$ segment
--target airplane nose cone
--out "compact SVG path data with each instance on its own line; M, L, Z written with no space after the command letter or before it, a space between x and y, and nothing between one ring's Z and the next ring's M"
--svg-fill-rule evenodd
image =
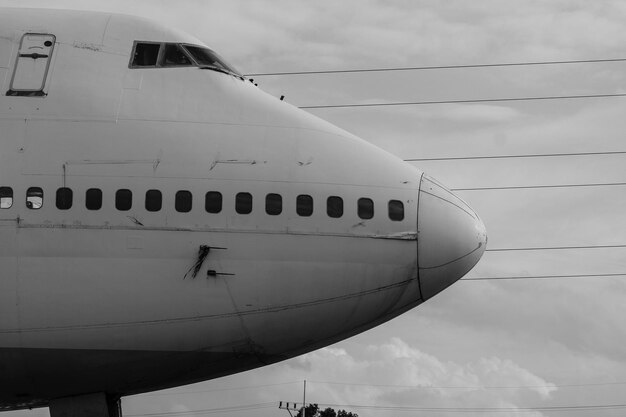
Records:
M425 301L440 292L455 282L471 270L480 259L486 248L487 238L485 226L478 216L469 205L431 177L423 174L420 186L418 216L418 257L419 279L422 296Z

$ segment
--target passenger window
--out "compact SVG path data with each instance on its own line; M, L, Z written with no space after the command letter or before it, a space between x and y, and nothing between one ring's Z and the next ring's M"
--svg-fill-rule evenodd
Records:
M404 218L404 207L402 202L398 200L390 200L388 205L389 211L389 218L393 221L402 221Z
M297 198L296 210L298 215L307 217L312 215L313 211L313 198L309 195L299 195Z
M282 195L271 193L266 195L266 203L265 207L267 215L278 215L282 213Z
M374 205L372 200L368 198L360 198L358 201L358 216L362 219L369 219L373 218L374 212Z
M160 47L160 43L153 43L139 42L135 44L134 54L131 65L131 67L155 67L157 63L158 56Z
M342 217L343 213L343 198L335 196L332 196L327 198L327 215L332 218L338 218Z
M210 213L220 213L222 209L222 193L214 191L206 192L205 199L205 210Z
M169 66L191 66L192 62L185 52L179 45L175 44L166 44L163 55L163 60L161 65L166 67Z
M238 214L250 214L252 210L252 195L249 193L243 192L236 195L235 209Z
M67 210L71 208L73 199L73 191L69 188L64 187L57 189L56 196L56 207L60 210Z
M86 208L89 210L100 210L102 206L102 192L100 189L92 188L86 191Z
M0 209L8 209L12 207L13 203L13 192L12 188L8 187L0 187Z
M185 190L181 190L176 193L175 200L175 207L176 211L181 212L190 212L192 208L192 196L191 192Z
M39 187L31 187L27 189L26 200L26 207L30 209L40 209L43 204L43 190Z
M146 192L145 201L145 207L147 211L154 212L160 211L162 207L162 193L158 190L151 189Z
M127 189L121 189L117 190L115 198L115 206L117 210L123 211L127 211L131 209L132 205L132 192Z

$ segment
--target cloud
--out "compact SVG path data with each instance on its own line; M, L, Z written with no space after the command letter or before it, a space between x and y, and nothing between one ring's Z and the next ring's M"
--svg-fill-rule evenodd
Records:
M394 336L388 342L368 346L362 350L353 352L342 348L325 348L308 354L303 357L289 363L305 361L311 364L307 377L310 381L311 392L307 396L314 402L329 404L348 404L386 406L433 407L447 407L456 405L460 407L497 407L523 405L531 402L535 404L549 400L557 389L544 379L519 366L511 360L494 357L486 357L463 364L452 361L443 361L433 355L425 353ZM521 386L525 388L502 388Z
M317 402L397 405L434 404L453 407L580 403L581 398L597 403L623 397L620 386L593 391L556 390L549 384L623 381L626 374L624 284L618 279L543 280L459 283L401 318L348 341L287 362L203 384L207 387L262 385L308 378L310 399ZM625 1L517 0L384 0L296 2L292 0L208 2L196 0L171 3L156 0L112 1L58 0L53 7L74 7L140 14L186 30L198 36L245 72L462 64L621 57L626 33L626 5ZM319 111L319 115L403 157L453 156L623 150L626 106L620 99L515 103L508 106L491 105L419 106ZM474 70L262 78L259 86L295 104L435 100L623 91L626 79L623 63ZM626 197L620 188L464 193L487 224L491 247L624 243ZM626 178L626 165L621 157L423 163L417 164L451 187L616 181ZM474 273L486 276L626 271L623 250L550 253L486 254ZM183 396L188 409L205 409L210 404L242 404L301 399L301 381L281 386ZM127 412L168 411L179 397L146 398L126 399ZM523 390L435 389L431 387L513 385L543 387ZM0 0L0 5L52 7L46 0ZM369 384L352 386L320 383L325 381ZM425 388L387 387L375 385L417 385Z
M440 122L481 124L488 123L501 123L514 121L524 114L520 111L510 107L494 105L487 105L474 104L470 105L450 105L442 106L437 109L432 109L422 113L422 117L438 119Z

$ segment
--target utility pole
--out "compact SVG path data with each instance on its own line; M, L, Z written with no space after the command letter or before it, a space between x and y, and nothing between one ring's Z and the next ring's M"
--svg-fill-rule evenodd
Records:
M306 378L304 381L303 399L303 410L302 417L306 417Z
M298 417L298 413L299 408L297 407L297 403L286 402L280 401L279 405L279 409L287 410L291 417L295 417L294 416ZM304 380L303 398L302 409L302 413L299 417L306 417L306 380ZM315 417L314 415L310 417Z

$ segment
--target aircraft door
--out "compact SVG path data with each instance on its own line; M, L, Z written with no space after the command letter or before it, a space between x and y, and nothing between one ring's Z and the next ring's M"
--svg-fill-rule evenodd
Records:
M48 34L43 34L27 33L22 37L17 59L15 65L12 79L10 89L6 94L12 96L46 96L44 91L47 76L56 39L54 35Z

